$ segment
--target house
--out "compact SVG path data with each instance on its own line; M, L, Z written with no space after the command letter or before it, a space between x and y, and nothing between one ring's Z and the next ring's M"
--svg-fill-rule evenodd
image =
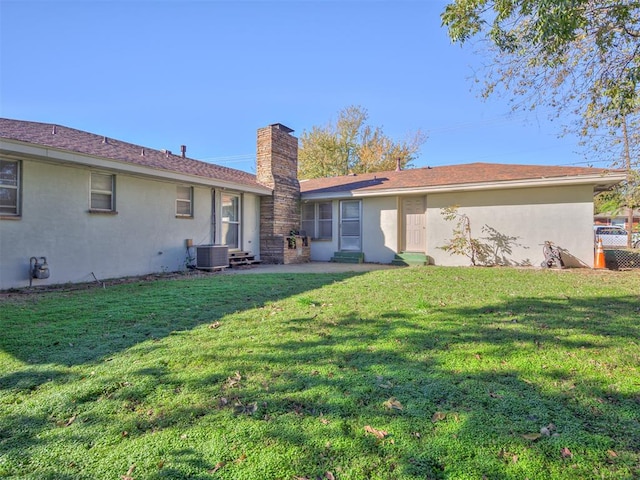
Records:
M258 175L187 158L184 145L179 154L135 145L107 137L57 125L0 118L0 289L39 285L79 282L168 271L184 270L193 261L195 245L225 244L231 252L243 252L263 262L290 263L306 259L286 249L286 237L290 231L299 228L299 186L295 173L297 169L297 140L286 126L275 124L258 130L257 151ZM49 278L33 278L33 265L45 263L48 267Z
M593 267L593 194L624 180L625 172L586 168L486 164L482 163L366 174L302 181L297 180L298 140L286 126L277 123L257 130L256 175L188 158L183 145L177 155L58 125L0 118L0 290L35 285L84 282L167 271L180 271L192 265L198 245L222 245L225 255L246 255L264 263L296 263L310 260L327 261L347 254L368 262L406 264L410 257L441 265L469 265L469 259L444 251L456 225L442 215L443 209L458 205L457 213L468 219L472 235L491 247L495 263L511 265L539 265L543 259L542 244L549 239L560 247L567 264ZM299 230L302 238L313 237L310 246L290 241L292 231ZM47 269L34 268L45 261Z
M625 207L616 213L599 213L594 215L594 224L599 225L606 225L619 226L629 231L640 231L640 209L633 209L633 228L629 229L629 208Z
M369 262L408 264L417 258L419 262L441 265L470 265L470 259L460 255L454 255L443 249L453 237L457 219L467 218L472 236L490 247L492 263L508 265L540 265L544 258L542 247L545 241L551 241L561 249L563 259L568 266L593 266L593 193L607 189L626 178L624 172L592 168L473 163L469 164L373 173L301 181L302 227L311 238L311 259L318 261L338 260L347 250ZM443 214L445 208L458 206L456 219L447 220Z

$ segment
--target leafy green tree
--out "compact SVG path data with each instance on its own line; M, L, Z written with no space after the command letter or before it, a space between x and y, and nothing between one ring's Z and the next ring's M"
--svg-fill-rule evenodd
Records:
M545 105L551 107L558 117L578 120L564 125L566 130L581 135L590 155L605 156L610 166L627 170L629 180L618 188L616 194L608 196L608 205L617 198L617 207L637 205L640 156L640 1L632 0L453 0L445 9L441 17L452 41L463 44L474 38L480 38L492 57L485 73L483 96L489 96L499 86L514 94L515 107L530 108Z
M396 142L385 135L380 127L373 127L366 124L368 117L367 110L359 106L349 106L339 112L336 124L330 123L324 127L313 126L310 132L304 131L300 138L300 145L298 157L298 178L305 179L337 176L345 174L395 170L398 160L402 168L410 167L426 137L419 131L410 136L406 141Z
M609 111L618 117L638 112L640 69L640 2L623 0L455 0L445 7L442 20L454 42L464 43L473 37L482 35L495 54L485 92L489 94L499 82L519 95L528 95L533 102L541 102L562 109L576 104L584 119L596 112Z

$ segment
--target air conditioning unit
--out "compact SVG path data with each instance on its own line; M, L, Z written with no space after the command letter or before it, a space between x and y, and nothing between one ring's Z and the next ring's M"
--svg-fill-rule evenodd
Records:
M196 245L196 268L199 269L208 270L228 267L229 263L228 258L228 246L224 245Z

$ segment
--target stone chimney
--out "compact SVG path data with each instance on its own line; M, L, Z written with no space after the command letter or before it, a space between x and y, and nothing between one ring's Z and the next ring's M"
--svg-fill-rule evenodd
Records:
M291 134L293 130L281 124L274 124L257 130L257 181L273 190L271 197L261 197L260 216L260 258L263 263L281 264L286 263L285 258L286 239L292 230L298 230L300 226L300 187L297 176L298 139Z

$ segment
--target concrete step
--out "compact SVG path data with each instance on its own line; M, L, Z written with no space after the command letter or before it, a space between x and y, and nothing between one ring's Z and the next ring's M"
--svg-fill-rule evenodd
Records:
M402 252L395 255L392 265L401 266L420 266L429 265L429 257L423 253L409 252Z
M336 263L346 263L359 264L364 263L364 254L361 252L334 252L334 256L332 257L330 261Z
M247 265L258 264L262 262L260 260L256 260L254 255L250 254L249 252L239 251L229 252L228 258L229 260L229 266L233 267L234 266Z

